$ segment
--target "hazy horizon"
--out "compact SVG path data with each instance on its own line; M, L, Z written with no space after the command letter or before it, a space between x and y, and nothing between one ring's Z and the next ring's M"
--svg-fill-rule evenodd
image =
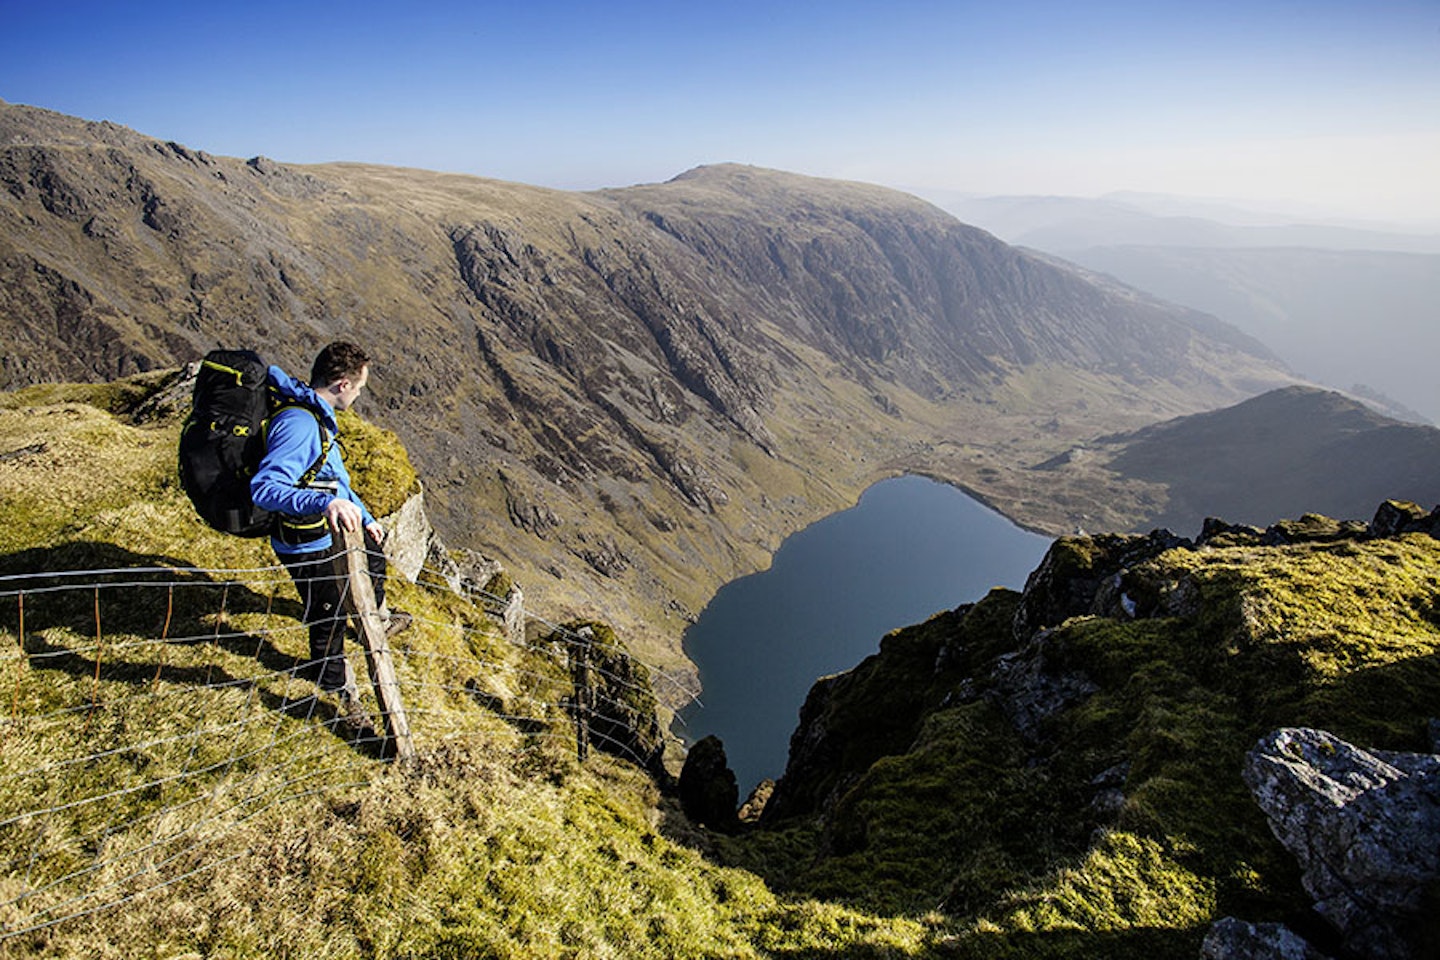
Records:
M819 10L742 1L722 9L642 2L601 5L544 0L528 5L425 3L403 10L364 0L342 7L310 2L207 9L165 0L132 7L92 2L6 6L6 29L0 37L0 98L95 120L107 120L217 154L301 163L360 161L459 172L570 190L661 181L700 164L738 162L818 176L868 181L914 192L1097 197L1124 190L1218 199L1247 207L1308 208L1317 217L1440 223L1440 5L1430 2L1095 3L834 2Z

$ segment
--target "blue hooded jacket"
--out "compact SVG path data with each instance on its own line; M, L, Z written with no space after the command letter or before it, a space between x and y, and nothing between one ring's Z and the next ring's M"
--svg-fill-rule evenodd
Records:
M343 497L360 507L366 527L376 519L352 489L339 444L332 444L325 461L312 483L326 486L320 489L299 486L299 480L321 454L322 442L317 420L333 435L338 434L338 425L332 407L308 385L291 377L276 365L268 368L269 383L282 396L298 401L308 410L292 406L283 408L271 418L267 434L267 450L250 483L251 498L258 507L295 517L320 514L335 497ZM323 537L298 546L286 544L272 536L271 543L277 554L290 555L322 551L332 546L328 530Z

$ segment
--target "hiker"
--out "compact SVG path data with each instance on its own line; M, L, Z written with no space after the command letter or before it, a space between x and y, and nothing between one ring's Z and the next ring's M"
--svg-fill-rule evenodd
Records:
M385 558L381 550L386 532L352 489L336 436L338 429L335 412L350 409L369 380L369 357L355 344L339 341L327 345L315 359L308 385L292 378L277 366L268 367L268 381L285 404L270 418L264 455L249 485L254 505L280 515L271 535L272 547L293 578L303 606L302 621L308 625L312 674L321 692L338 694L337 719L356 732L370 724L361 704L353 671L343 653L346 618L340 611L345 585L333 565L333 558L343 551L343 539L334 533L362 529L377 606L385 617L388 636L410 624L410 615L385 608Z

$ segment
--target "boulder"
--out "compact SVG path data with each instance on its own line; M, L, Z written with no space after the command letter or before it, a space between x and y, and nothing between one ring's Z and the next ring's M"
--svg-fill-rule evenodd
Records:
M411 582L416 580L431 554L436 538L436 534L428 519L425 507L424 494L422 489L405 501L398 510L380 520L386 531L384 549L391 568Z
M1266 528L1261 540L1263 546L1281 546L1305 543L1330 543L1361 539L1369 534L1369 525L1353 520L1337 520L1320 514L1308 513L1297 519L1282 520Z
M731 832L740 824L737 817L738 787L736 777L730 769L722 741L718 737L710 735L697 742L690 748L680 774L678 788L682 809L691 820L716 830Z
M1265 532L1261 529L1250 525L1231 523L1219 518L1209 517L1203 521L1198 543L1205 545L1225 546L1236 545L1256 545L1260 543Z
M1372 536L1381 537L1391 537L1413 532L1432 533L1437 514L1425 511L1423 507L1411 501L1387 500L1379 506L1369 526L1369 530Z
M1243 775L1276 836L1299 861L1304 887L1315 900L1315 911L1337 930L1346 950L1358 957L1380 960L1411 960L1435 956L1440 939L1440 911L1435 910L1440 887L1440 755L1361 750L1321 730L1286 728L1265 736L1247 756Z
M1325 955L1317 951L1306 941L1283 925L1272 923L1250 924L1229 916L1214 923L1201 945L1201 960L1330 960Z

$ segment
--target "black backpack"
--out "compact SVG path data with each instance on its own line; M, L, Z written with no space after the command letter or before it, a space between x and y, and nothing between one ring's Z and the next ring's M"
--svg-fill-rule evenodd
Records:
M268 385L267 366L257 353L247 350L215 350L205 355L193 389L193 408L182 429L179 444L178 461L181 484L200 516L215 530L243 537L257 537L271 534L276 521L275 513L256 507L250 498L249 483L265 453L267 428L270 418L284 406L301 404L280 399ZM300 480L301 487L307 485L322 467L334 438L321 426L321 455Z

